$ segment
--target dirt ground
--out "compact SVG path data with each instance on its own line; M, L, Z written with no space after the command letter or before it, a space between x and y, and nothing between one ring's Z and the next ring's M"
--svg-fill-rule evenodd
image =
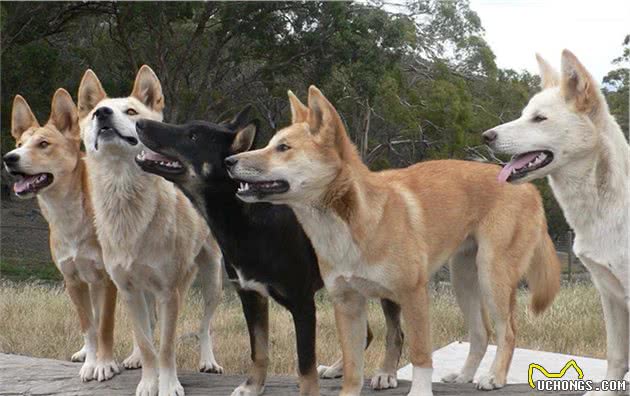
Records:
M49 265L53 262L49 251L48 240L48 226L40 211L36 199L21 200L13 196L9 198L3 197L1 201L0 222L0 263L24 266L38 266Z

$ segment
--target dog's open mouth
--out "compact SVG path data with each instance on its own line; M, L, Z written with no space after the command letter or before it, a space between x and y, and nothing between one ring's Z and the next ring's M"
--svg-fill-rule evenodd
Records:
M239 187L236 194L243 197L250 196L254 196L259 198L273 194L281 194L287 192L289 189L289 182L282 180L260 181L245 181L237 180Z
M503 167L498 176L498 180L501 182L509 182L517 180L525 176L529 173L542 168L553 162L553 153L546 150L534 151L516 155Z
M98 142L101 137L111 137L118 136L118 137L132 146L138 145L138 141L135 137L122 135L118 130L109 126L103 126L98 130L95 142L95 149L98 150Z
M13 172L10 174L16 178L13 188L16 195L23 196L30 194L34 194L38 192L42 189L50 185L53 181L53 175L49 173L42 173L31 175L24 174L24 173Z
M136 157L136 161L142 168L144 170L149 172L158 173L179 174L185 171L184 167L181 162L176 159L170 158L146 148L145 147Z

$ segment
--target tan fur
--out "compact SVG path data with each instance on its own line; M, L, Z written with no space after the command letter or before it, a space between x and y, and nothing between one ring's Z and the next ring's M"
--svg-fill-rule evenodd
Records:
M93 379L107 380L120 371L113 357L113 343L114 315L116 300L116 289L105 271L100 248L93 224L93 213L87 181L87 174L80 145L77 109L69 94L63 89L58 89L52 100L50 119L44 126L40 126L24 98L18 95L14 100L12 114L12 134L16 141L17 149L10 152L20 155L20 171L31 175L44 172L53 174L53 183L36 194L39 205L50 227L50 248L53 260L63 276L67 291L77 311L81 330L85 339L85 347L73 356L73 360L86 360L80 372L81 378L85 381ZM42 142L49 144L46 148L39 147Z
M532 309L539 311L550 304L559 287L560 266L551 246L540 196L533 185L501 185L496 180L499 168L492 165L452 160L421 163L402 169L372 172L363 164L335 109L315 87L309 89L308 115L294 96L290 96L294 124L277 132L266 148L237 155L238 163L230 171L234 178L247 181L286 180L291 186L287 193L266 196L261 200L291 205L312 242L317 253L323 279L334 300L336 317L344 360L344 378L343 395L359 394L362 385L363 355L361 334L365 334L365 299L371 297L386 298L400 304L410 347L410 359L414 366L414 382L410 395L431 395L430 382L431 351L427 284L432 274L451 258L472 253L476 256L468 265L453 266L457 272L479 271L464 288L476 288L479 294L474 296L479 302L474 312L465 312L467 318L480 318L469 323L471 334L485 332L483 316L486 308L495 321L498 344L497 358L489 375L482 377L479 387L485 390L504 386L515 343L514 316L515 295L519 280L528 273L533 293ZM470 382L477 367L472 362L456 381ZM473 348L483 356L486 346L472 345L470 360L476 362ZM287 144L291 149L282 151L275 149L280 144Z
M135 394L150 396L160 394L183 395L184 391L177 377L175 363L175 332L179 308L198 269L211 272L203 283L206 311L200 335L204 352L204 343L209 343L208 323L220 298L221 286L221 258L219 249L205 222L181 191L161 177L143 172L133 161L140 149L118 138L98 141L98 117L91 116L99 109L107 107L111 110L112 126L123 136L136 137L135 121L142 117L161 121L164 102L159 81L152 70L146 65L139 69L130 98L108 99L95 74L89 70L85 73L79 91L79 106L82 110L81 129L86 150L97 234L102 247L106 269L116 284L131 313L135 337L142 355L143 373ZM160 342L159 355L154 349L144 291L155 297L160 319ZM222 368L215 361L211 349L206 348L207 357L202 356L200 364L202 370L221 372Z

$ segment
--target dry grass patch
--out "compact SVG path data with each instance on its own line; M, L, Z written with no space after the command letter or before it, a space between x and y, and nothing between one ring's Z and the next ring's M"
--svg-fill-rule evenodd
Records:
M75 312L62 287L29 283L3 282L0 286L0 352L67 360L83 344ZM599 298L591 285L574 285L563 288L551 309L539 317L535 317L525 309L528 293L520 293L517 322L517 343L519 347L599 357L603 357L605 350L605 334ZM215 338L215 350L219 363L231 374L244 374L249 366L249 340L239 300L233 290L227 289L217 312L213 326ZM296 371L295 339L293 326L289 312L272 302L270 315L271 373L293 375ZM466 333L461 314L449 287L443 287L432 293L432 334L434 347L438 348L456 340L466 340ZM332 307L324 292L318 295L318 356L321 363L329 364L339 356L340 350L337 340ZM379 303L371 302L369 312L369 319L376 337L366 356L368 373L372 373L381 361L384 349L384 322ZM117 312L115 352L118 359L122 360L131 350L132 343L130 322L125 309L119 306ZM182 335L196 330L201 313L201 295L193 289L187 299L180 320L178 330ZM177 354L178 366L183 369L196 369L198 357L197 344L192 337L180 337ZM405 355L401 364L407 360Z

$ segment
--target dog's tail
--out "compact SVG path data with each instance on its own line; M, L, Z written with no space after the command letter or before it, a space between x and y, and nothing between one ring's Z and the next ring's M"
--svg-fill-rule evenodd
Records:
M543 312L550 306L559 290L560 286L561 269L561 265L557 255L555 247L545 228L544 235L534 252L530 266L526 275L530 291L532 295L530 304L530 308L535 314L539 314Z

